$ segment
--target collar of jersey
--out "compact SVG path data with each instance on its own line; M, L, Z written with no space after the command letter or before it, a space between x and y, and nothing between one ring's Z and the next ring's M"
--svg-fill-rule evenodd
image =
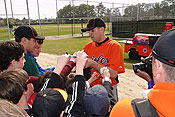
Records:
M109 40L109 38L108 36L105 40L99 43L96 43L96 45L97 47L101 45L103 43L104 43Z

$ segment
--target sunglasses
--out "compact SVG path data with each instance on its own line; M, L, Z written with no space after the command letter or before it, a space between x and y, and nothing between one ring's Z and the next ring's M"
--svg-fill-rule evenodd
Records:
M34 38L39 45L40 43L40 45L44 43L44 41L45 40L41 39Z
M44 43L44 40L36 40L39 45L40 43L40 45Z

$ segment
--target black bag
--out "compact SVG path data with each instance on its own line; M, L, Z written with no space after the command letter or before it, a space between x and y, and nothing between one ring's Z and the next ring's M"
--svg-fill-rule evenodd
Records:
M152 104L150 103L149 99L133 99L131 103L132 106L134 110L136 117L159 117L159 116L156 110Z

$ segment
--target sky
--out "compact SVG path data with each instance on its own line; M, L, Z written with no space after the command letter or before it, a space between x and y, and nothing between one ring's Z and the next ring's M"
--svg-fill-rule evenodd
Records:
M108 8L110 8L112 7L112 3L114 3L113 6L116 7L121 8L121 10L124 3L124 6L134 4L132 5L139 3L150 3L161 2L162 0L74 0L74 5L77 6L81 4L87 4L87 1L89 5L95 5L95 6L99 4L99 2L103 2L103 5ZM38 0L39 5L40 17L41 18L55 18L56 16L56 0ZM25 18L29 18L28 17L27 13L26 0L11 0L12 2L13 16L14 18L18 18L21 19L25 17ZM29 7L29 11L30 19L37 19L39 18L37 4L37 0L28 0ZM7 10L8 18L10 18L12 17L11 13L12 15L11 9L10 0L4 0L0 0L0 17L4 18L6 17L5 14L6 14L5 10L5 6L4 1L6 1ZM62 8L66 5L72 4L72 0L57 0L57 6L58 10Z

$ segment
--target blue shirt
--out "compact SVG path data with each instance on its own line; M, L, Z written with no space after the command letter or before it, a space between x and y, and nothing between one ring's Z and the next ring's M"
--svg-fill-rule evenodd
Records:
M153 88L154 84L154 81L152 80L148 82L148 89L149 89Z
M33 58L34 58L35 61L37 65L40 75L41 75L45 72L49 70L53 70L52 71L56 68L55 67L44 69L37 63L36 59L31 53L27 52L27 55Z

